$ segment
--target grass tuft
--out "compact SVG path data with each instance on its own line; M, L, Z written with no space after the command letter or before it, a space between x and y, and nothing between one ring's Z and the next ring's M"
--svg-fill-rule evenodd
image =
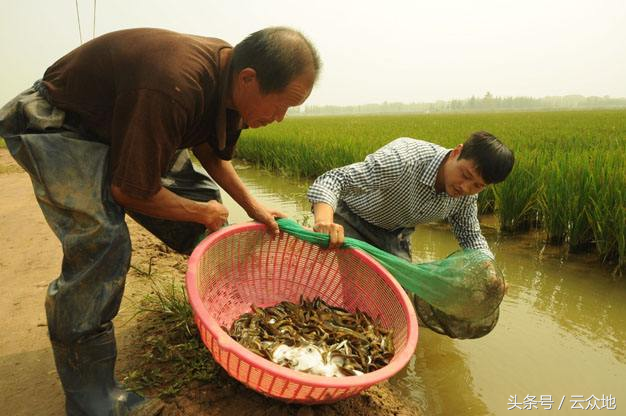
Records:
M164 398L176 396L182 389L196 382L206 382L214 378L219 368L202 342L193 318L193 314L182 284L173 278L151 277L151 291L136 305L138 318L138 340L135 344L136 352L130 368L123 380L124 385L133 390L149 390L158 393L159 397Z

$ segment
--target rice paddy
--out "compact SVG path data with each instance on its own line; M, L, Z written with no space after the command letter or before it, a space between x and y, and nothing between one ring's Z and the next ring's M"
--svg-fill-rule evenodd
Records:
M603 261L617 265L615 270L622 270L626 264L626 110L599 110L592 111L456 114L430 114L367 116L290 117L283 122L260 129L245 131L237 149L238 157L282 173L311 179L332 168L363 160L365 156L397 137L411 137L426 140L450 147L462 142L474 131L485 130L497 136L515 152L516 162L514 170L505 182L488 188L479 197L480 212L497 214L502 232L523 232L534 226L545 230L546 243L564 244L568 251L595 251Z

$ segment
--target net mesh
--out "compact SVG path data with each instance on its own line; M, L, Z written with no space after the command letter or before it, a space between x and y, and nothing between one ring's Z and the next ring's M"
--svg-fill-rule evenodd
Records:
M416 311L422 323L437 332L456 338L476 338L484 336L494 328L499 316L499 306L505 293L505 282L502 273L493 260L483 251L466 249L455 252L443 259L424 263L412 263L362 241L347 237L342 247L359 249L369 254L385 267L412 296ZM281 230L305 241L324 247L328 247L329 235L314 232L304 228L291 219L283 218L278 220Z

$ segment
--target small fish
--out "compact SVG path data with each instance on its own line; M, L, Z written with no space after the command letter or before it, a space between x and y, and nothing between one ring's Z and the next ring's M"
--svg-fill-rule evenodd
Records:
M393 357L394 352L392 331L384 329L379 322L374 320L365 313L358 310L353 314L339 307L332 307L318 297L310 301L301 297L299 304L284 301L272 307L260 308L251 304L251 312L243 314L232 324L229 333L235 340L251 351L280 365L308 373L332 377L359 375L385 367Z

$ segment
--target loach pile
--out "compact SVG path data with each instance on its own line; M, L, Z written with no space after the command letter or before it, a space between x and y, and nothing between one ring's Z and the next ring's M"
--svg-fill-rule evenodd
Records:
M310 301L301 296L299 304L284 301L274 306L262 308L252 305L252 311L241 315L231 326L228 332L231 337L251 351L280 365L311 374L333 377L360 375L382 368L389 363L394 354L393 335L391 330L386 330L365 313L358 310L353 314L341 308L330 306L318 297Z

